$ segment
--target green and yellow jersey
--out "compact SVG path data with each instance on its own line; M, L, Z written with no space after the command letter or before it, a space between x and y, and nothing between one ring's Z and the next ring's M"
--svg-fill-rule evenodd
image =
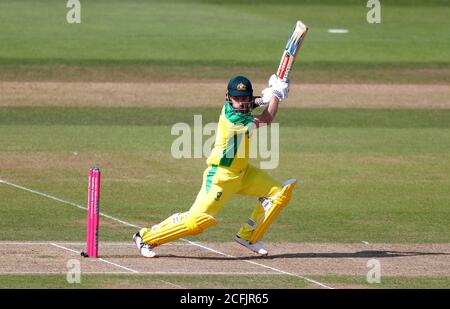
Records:
M235 170L241 170L248 166L249 154L250 133L253 123L253 116L250 114L242 114L235 111L227 101L222 109L218 124L218 125L214 147L207 161L207 165L215 165L229 168Z

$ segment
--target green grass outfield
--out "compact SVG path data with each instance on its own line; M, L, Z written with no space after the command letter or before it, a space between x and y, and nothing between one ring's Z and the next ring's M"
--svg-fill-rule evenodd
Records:
M382 1L382 19L380 24L369 24L366 20L368 9L365 1L345 1L343 6L330 1L261 1L90 1L82 3L81 24L67 24L66 19L67 10L65 1L49 0L36 2L19 0L3 0L0 6L0 80L43 79L103 80L156 79L226 78L240 71L250 73L252 78L263 80L277 68L283 47L296 20L300 19L310 26L310 31L300 54L299 69L293 71L293 78L298 81L328 82L353 81L442 83L449 82L450 26L450 7L447 1ZM349 34L337 35L326 32L331 28L345 28L350 30Z
M39 275L27 276L21 275L7 276L8 280L0 280L0 288L32 288L36 289L49 288L57 289L66 288L142 288L150 289L165 288L172 288L176 285L186 288L205 289L217 288L222 289L270 289L315 288L314 286L298 278L280 275L270 275L246 276L242 275L236 278L236 276L216 275L191 276L187 275L183 276L176 275L166 276L154 275L150 276L136 275L87 275L82 275L80 284L71 284L67 282L65 275ZM339 284L345 286L356 288L386 288L391 289L426 288L450 288L450 277L382 277L381 282L369 284L364 276L313 276L312 279L331 284Z
M294 83L365 83L450 84L450 6L448 1L382 0L381 24L367 24L367 1L352 0L334 1L219 0L209 1L126 1L112 0L82 1L81 24L71 25L66 22L67 1L53 0L34 1L2 0L0 4L0 81L75 81L174 82L228 80L232 75L243 74L255 81L263 81L277 68L283 47L296 20L303 20L310 29L292 74ZM282 108L277 117L280 127L280 160L278 168L268 172L279 180L296 177L300 182L290 205L282 213L265 238L268 242L391 243L449 243L448 223L450 219L450 110L410 109ZM88 168L96 163L102 170L102 212L141 226L149 226L176 212L188 210L201 185L206 159L174 159L170 152L172 142L171 127L178 122L193 124L193 114L202 114L204 123L217 121L220 108L66 107L38 107L31 104L24 107L0 107L0 179L81 205L86 205ZM86 213L80 209L0 182L0 241L84 241L86 228ZM184 287L201 288L303 288L312 286L299 278L284 276L233 276L140 276L85 275L82 286L68 286L64 275L0 275L0 288L51 287L150 287L155 281L166 280ZM192 240L228 242L253 209L256 199L233 197L217 216L220 223ZM382 277L382 285L367 285L364 277L338 276L313 276L329 285L391 288L416 287L449 288L449 277ZM101 241L129 241L135 229L101 218ZM347 28L350 32L344 35L328 34L329 28ZM14 87L4 82L1 87Z
M284 212L266 239L270 241L315 242L391 242L420 243L449 242L448 223L450 219L450 211L448 207L450 178L450 110L285 109L281 109L279 115L280 129L280 167L268 173L281 180L296 176L301 181L291 204ZM151 225L175 212L188 210L200 188L205 159L173 159L169 149L176 136L171 135L172 124L183 121L193 125L193 114L204 114L204 123L215 120L220 108L196 109L184 109L184 115L171 109L113 108L0 108L0 141L3 164L0 174L0 178L80 204L85 204L88 166L98 164L103 170L102 211L125 220L143 225ZM84 236L85 212L5 185L0 185L0 234L2 240L82 240ZM256 201L251 198L233 198L218 215L220 224L196 238L201 240L228 241L250 213ZM102 240L128 240L132 229L108 223L102 230ZM19 230L17 226L34 227ZM59 227L59 232L55 234L55 226Z
M380 281L380 283L368 283L365 277L361 276L313 276L313 279L331 284L339 284L351 286L359 288L373 288L396 289L424 289L422 288L433 289L443 288L447 289L450 288L450 277L389 277L383 276Z
M65 275L39 275L25 276L21 275L5 276L0 275L0 278L8 278L8 280L0 280L0 288L79 288L83 289L90 288L135 288L156 289L160 288L169 289L176 287L176 286L190 289L253 289L270 288L275 289L302 288L311 287L308 283L299 278L282 275L240 275L237 277L233 275L204 275L200 276L180 275L172 275L168 276L156 275L91 275L82 274L80 284L69 284Z

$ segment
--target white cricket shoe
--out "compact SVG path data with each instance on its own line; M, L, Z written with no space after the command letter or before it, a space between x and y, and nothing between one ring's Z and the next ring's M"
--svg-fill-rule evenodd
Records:
M234 238L235 241L249 249L254 252L258 254L263 256L267 256L268 255L268 251L265 249L264 248L262 243L260 242L259 241L254 244L252 244L248 241L244 239L243 239L236 235Z
M140 251L141 255L147 258L152 258L157 257L156 252L153 251L151 246L145 243L143 243L139 232L137 232L133 237L133 239L135 242L137 246Z

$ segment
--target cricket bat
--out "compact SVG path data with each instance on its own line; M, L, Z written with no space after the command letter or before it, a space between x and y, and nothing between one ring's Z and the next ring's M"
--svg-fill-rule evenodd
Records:
M308 27L304 25L301 21L297 21L293 31L291 34L283 53L277 72L277 76L279 80L286 81L288 78L297 55L298 51L300 48L308 31Z
M297 21L293 31L290 36L282 55L280 63L276 75L278 79L285 82L288 78L297 55L298 51L300 48L308 31L308 27L304 25L301 21ZM259 96L253 98L256 106L264 106L262 100L263 99ZM270 80L269 83L270 86Z

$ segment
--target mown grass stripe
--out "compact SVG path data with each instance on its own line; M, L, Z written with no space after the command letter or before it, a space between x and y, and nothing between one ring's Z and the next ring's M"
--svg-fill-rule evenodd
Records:
M216 122L221 108L219 103L217 108L212 107L170 108L159 107L155 108L129 107L36 107L0 107L0 125L90 125L107 126L111 125L118 126L157 126L164 125L171 126L179 122L185 122L193 125L194 121L193 115L202 115L202 123ZM283 126L296 127L329 127L352 128L450 128L450 109L369 109L337 108L281 108L275 120Z

